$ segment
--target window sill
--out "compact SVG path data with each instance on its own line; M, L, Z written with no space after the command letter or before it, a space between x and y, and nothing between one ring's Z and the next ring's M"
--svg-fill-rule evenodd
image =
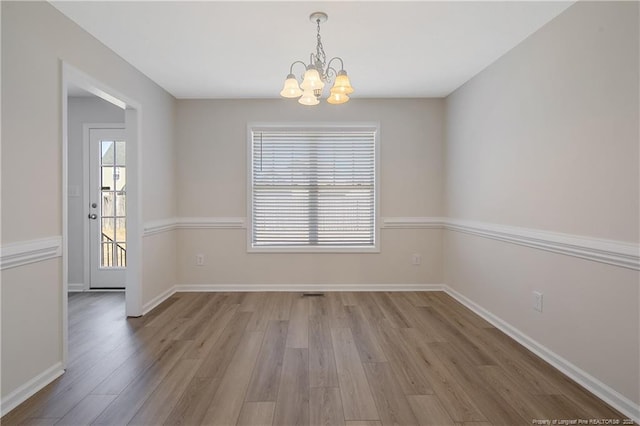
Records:
M324 253L331 254L363 254L380 253L380 249L378 246L370 247L313 247L302 246L298 247L248 247L247 252L251 254L258 253L271 253L294 254L308 254L306 253L320 254Z

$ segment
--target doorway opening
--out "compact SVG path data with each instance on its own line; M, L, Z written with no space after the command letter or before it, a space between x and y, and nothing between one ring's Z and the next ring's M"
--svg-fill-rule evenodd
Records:
M63 277L62 298L63 362L66 368L68 356L68 291L124 290L124 315L134 317L142 315L141 288L141 269L142 225L140 219L140 121L141 111L140 104L70 65L62 61L62 263ZM98 119L76 117L76 122L82 119L80 130L72 124L73 115L78 111L74 103L83 103L103 112ZM81 144L80 152L76 152L77 144ZM86 113L90 109L79 109Z

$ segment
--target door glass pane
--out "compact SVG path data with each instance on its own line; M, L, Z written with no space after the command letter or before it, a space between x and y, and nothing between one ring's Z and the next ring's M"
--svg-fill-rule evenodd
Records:
M126 243L117 243L115 247L115 262L116 266L121 267L126 267Z
M101 244L101 248L100 267L113 267L113 257L114 243L107 241L102 240Z
M119 191L122 191L126 189L126 168L121 166L117 167L115 167L114 176L113 180L114 178L115 189Z
M110 217L106 218L102 217L102 222L101 233L102 231L101 241L115 240L115 219Z
M102 191L102 216L114 216L114 192L108 191Z
M114 187L114 168L112 167L102 167L101 180L101 186L102 190L112 190Z
M116 152L115 157L115 163L116 165L125 166L126 164L126 151L125 142L123 141L116 141L115 144L115 148Z
M115 236L116 236L115 240L119 242L126 242L126 218L116 218L115 221L116 225L115 232Z
M114 155L114 151L115 147L113 141L101 141L101 165L113 165L115 156Z
M116 192L116 202L115 215L118 216L126 216L126 193L124 192Z

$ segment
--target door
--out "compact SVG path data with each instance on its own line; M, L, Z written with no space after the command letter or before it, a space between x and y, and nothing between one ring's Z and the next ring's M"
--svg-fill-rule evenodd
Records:
M89 231L89 250L90 288L125 288L126 251L127 243L126 220L126 143L124 139L124 129L113 129L89 129L89 149L90 193L88 218L90 222Z

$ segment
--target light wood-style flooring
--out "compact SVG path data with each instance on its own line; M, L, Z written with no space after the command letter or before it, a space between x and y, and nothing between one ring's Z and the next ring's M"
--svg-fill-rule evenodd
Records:
M83 425L87 424L132 425L342 425L349 426L400 425L531 425L537 420L619 419L621 425L624 417L444 293L344 293L328 293L323 297L303 297L298 293L177 293L144 317L125 319L123 293L75 293L69 295L69 363L67 373L1 419L3 425Z

